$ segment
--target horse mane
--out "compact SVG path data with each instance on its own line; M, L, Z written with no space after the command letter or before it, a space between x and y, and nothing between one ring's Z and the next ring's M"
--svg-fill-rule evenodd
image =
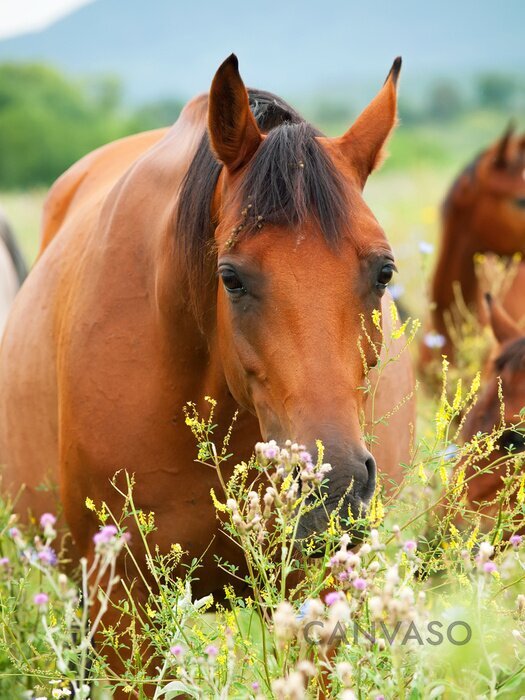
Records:
M482 159L494 148L494 143L481 151L462 169L453 182L445 198L443 205L443 211L446 212L453 205L456 194L463 179L467 176L471 183L475 183L476 179L478 166ZM522 157L519 150L517 156L513 162L505 163L498 168L503 169L522 168ZM525 145L520 148L525 150Z
M333 163L315 137L323 135L279 97L264 91L248 89L251 110L261 131L267 135L250 163L240 191L243 234L256 234L264 224L298 227L312 216L316 218L325 239L329 244L335 244L348 216L348 208L343 181ZM203 285L211 284L214 275L208 260L213 250L215 222L211 216L211 204L222 167L212 152L206 129L181 185L175 221L176 243L188 280L192 307L198 319L202 316L201 302Z
M1 211L0 213L0 239L4 244L11 257L18 279L19 285L23 283L28 273L27 267L21 251L17 244L12 231Z
M495 361L495 366L497 371L502 371L503 369L508 367L511 371L516 372L525 369L525 335L513 341L505 347Z
M477 154L461 171L454 180L443 202L443 211L446 213L453 204L461 182L467 176L471 183L475 182L478 164L482 160L483 156L487 153L488 149L485 149Z

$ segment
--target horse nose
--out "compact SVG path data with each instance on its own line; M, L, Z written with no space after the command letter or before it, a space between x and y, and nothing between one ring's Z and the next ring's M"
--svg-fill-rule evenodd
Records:
M325 461L330 463L332 468L328 476L328 491L335 498L345 493L355 505L367 506L375 492L377 468L375 460L371 453L363 447L347 447L338 445L331 447L327 446L324 457Z
M376 476L377 470L375 460L369 451L362 447L344 447L340 445L336 447L332 444L331 448L325 445L324 461L330 463L332 468L328 475L322 491L322 503L316 504L312 501L310 510L303 513L299 521L298 534L298 540L302 540L314 535L321 536L328 526L330 515L335 509L341 517L343 526L351 533L352 539L360 537L359 533L363 525L353 525L349 522L349 518L359 520L365 516L376 487Z

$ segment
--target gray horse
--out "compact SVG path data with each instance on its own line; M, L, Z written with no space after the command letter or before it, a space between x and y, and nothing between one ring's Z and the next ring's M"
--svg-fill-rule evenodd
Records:
M21 252L17 244L12 231L4 215L0 210L0 339L8 316L9 310L16 294L27 274L27 267Z

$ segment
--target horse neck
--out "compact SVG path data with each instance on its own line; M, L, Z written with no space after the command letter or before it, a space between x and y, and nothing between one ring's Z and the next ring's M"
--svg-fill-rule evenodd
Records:
M448 337L445 315L456 303L455 286L458 282L465 305L471 307L477 302L478 284L474 264L474 256L476 248L472 241L467 213L461 212L452 207L443 214L443 230L438 259L432 283L431 291L433 306L433 326L436 331Z

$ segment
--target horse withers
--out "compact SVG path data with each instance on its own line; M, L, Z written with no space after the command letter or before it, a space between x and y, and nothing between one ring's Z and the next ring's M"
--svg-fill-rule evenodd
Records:
M450 336L450 326L457 314L455 284L457 283L464 302L484 324L487 320L483 303L483 294L476 274L474 260L476 253L492 253L501 256L525 255L525 136L514 136L513 128L509 127L498 141L479 155L458 177L447 194L442 211L442 231L438 257L431 281L431 313L427 326L444 338L444 345L438 348L438 356L445 353L449 359L454 360L454 348ZM525 315L525 308L521 300L525 286L525 265L521 264L516 280L503 301L505 308L517 321ZM423 344L421 350L421 362L424 367L436 354L431 348Z
M60 501L78 553L92 559L98 521L85 506L86 496L118 513L123 503L110 481L116 470L124 468L135 475L135 498L138 508L155 512L157 529L151 543L165 553L175 541L192 557L202 557L204 575L194 585L194 595L219 594L230 577L214 563L216 555L244 568L243 553L219 532L209 489L221 490L215 472L197 465L194 440L184 423L182 407L189 399L205 410L204 395L218 399L217 422L226 429L235 411L241 410L230 448L237 458L247 458L260 438L300 440L315 453L315 439L323 440L326 460L332 464L325 503L328 511L344 498L344 509L357 513L366 509L374 491L377 469L396 479L408 458L414 402L401 400L414 389L409 352L386 368L375 401L376 417L402 405L386 425L379 425L374 455L367 449L360 420L362 410L371 411L363 391L365 367L357 342L364 321L369 337L378 344L381 335L371 320L373 309L383 309L384 334L391 336L388 286L394 270L393 254L383 231L360 194L369 175L378 164L396 118L396 86L401 60L396 60L381 91L341 138L325 138L280 98L258 90L245 90L233 54L218 68L209 93L189 102L172 128L132 136L93 152L66 172L52 188L46 205L40 254L13 311L0 356L0 460L6 464L5 481L13 492L25 485L18 507L38 513L56 508L53 485L58 485ZM302 520L303 533L321 532L326 527L326 510L317 508ZM376 364L375 350L364 343L367 365ZM132 535L130 547L141 557L140 537ZM138 598L146 594L139 581L133 591ZM119 572L126 577L126 558L121 559ZM394 354L404 346L401 339L392 345Z

